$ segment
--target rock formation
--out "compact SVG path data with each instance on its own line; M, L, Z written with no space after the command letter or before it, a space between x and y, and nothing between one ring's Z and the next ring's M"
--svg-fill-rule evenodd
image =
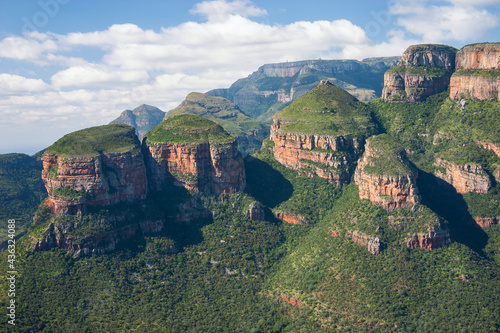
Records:
M404 53L399 63L384 74L384 87L382 96L386 102L394 102L398 101L415 103L419 102L432 95L446 90L449 84L452 73L455 66L455 56L456 50L451 47L443 45L426 44L410 46Z
M413 206L420 203L420 198L416 184L416 180L417 174L416 169L412 168L407 160L405 150L396 141L386 134L382 134L368 139L365 146L365 153L358 163L354 179L359 188L359 194L360 198L369 200L374 204L378 205L389 211L407 206Z
M484 43L465 46L457 53L456 64L457 71L451 76L450 89L450 98L455 100L464 98L484 100L500 100L500 43Z
M375 128L367 111L356 99L340 88L335 86L327 81L322 81L318 86L274 116L271 131L271 138L274 143L274 156L278 162L291 169L298 170L300 174L325 178L338 185L344 185L349 179L353 164L357 159L365 137L375 132ZM344 119L355 112L357 123L346 126Z
M67 146L72 139L82 145L70 154L57 151L61 144L56 143L47 149L42 158L43 164L42 179L49 195L45 203L53 213L62 214L73 214L84 211L86 207L111 205L126 201L135 201L145 199L148 188L144 160L140 149L140 145L132 127L124 125L107 125L71 133L61 139L61 143ZM87 149L85 139L86 133L94 132L91 137L101 135L100 142L92 142L92 147L97 147L97 150L80 153L79 149ZM123 141L123 146L119 146L106 150L100 149L99 145L106 146L112 140Z
M419 233L413 236L407 240L407 246L414 249L419 248L427 250L430 250L439 248L449 244L451 242L449 232L448 230L443 230L439 228L435 228L437 229L432 229L427 232L429 233Z
M487 193L492 185L489 177L480 165L476 164L470 164L458 165L440 158L437 158L434 164L437 167L445 171L437 170L436 172L436 176L455 188L458 193L466 193L470 192L481 193Z
M348 236L350 237L352 241L361 245L365 247L367 247L368 251L374 255L379 255L384 246L384 243L377 237L368 235L362 232L349 230L348 232Z
M254 202L250 204L248 208L247 215L251 220L256 221L261 221L265 220L265 213L264 209L261 204L257 202Z
M223 130L220 126L209 120L195 116L183 115L167 119L150 132L144 142L145 153L148 157L148 171L151 189L156 191L164 189L167 184L172 183L177 186L182 186L189 190L193 190L211 194L227 193L232 194L245 188L246 178L242 157L238 150L236 141Z
M474 220L475 224L482 228L487 228L491 227L500 223L500 216L496 216L498 217L475 217Z
M299 215L295 215L283 212L279 212L275 213L276 218L285 222L292 224L304 225L307 224L307 223L304 217Z
M143 104L133 110L127 110L123 111L119 117L109 123L110 124L125 124L133 127L136 129L136 133L141 141L144 135L161 122L165 116L165 112L153 106Z

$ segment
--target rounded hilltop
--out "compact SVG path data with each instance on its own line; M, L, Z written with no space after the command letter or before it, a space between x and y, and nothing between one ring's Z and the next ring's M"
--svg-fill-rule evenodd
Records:
M357 136L370 136L376 133L376 127L371 117L369 108L346 91L339 87L331 83L327 80L323 80L320 84L279 112L273 117L275 122L279 122L279 132L336 136L340 135Z
M376 136L371 137L367 140L365 148L367 153L365 157L369 159L369 161L363 171L369 174L393 176L403 176L412 174L412 170L409 165L409 163L405 163L406 159L406 152L403 146L388 134L381 134Z
M135 133L135 129L129 125L119 124L113 124L111 125L97 126L73 132L64 136L46 149L45 153L53 154L65 157L92 156L98 155L102 153L107 153L116 152L121 153L131 151L140 151L140 143Z
M208 119L192 115L180 115L166 119L149 132L147 134L145 140L157 143L201 143L205 142L212 143L224 143L234 141L234 138L227 133L220 125Z

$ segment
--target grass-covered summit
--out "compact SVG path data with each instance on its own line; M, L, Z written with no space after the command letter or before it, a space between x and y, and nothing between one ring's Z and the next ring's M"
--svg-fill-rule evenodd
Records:
M344 90L327 81L322 81L320 84L285 108L279 112L274 117L275 121L279 121L280 125L280 131L290 133L294 133L324 135L336 136L341 135L356 137L362 136L367 137L376 133L376 126L371 117L370 110L367 105L361 102Z
M139 141L135 133L135 129L129 125L119 124L113 124L88 128L71 133L64 136L46 149L46 153L54 154L65 157L92 156L102 153L119 152L126 152L132 150L139 149Z
M222 143L234 141L234 138L227 133L220 125L210 120L198 116L190 115L179 115L165 120L158 125L146 135L146 140L157 143L200 143L204 142L217 143Z
M406 154L403 146L388 134L382 134L369 138L367 141L367 148L373 156L368 157L368 163L363 171L370 174L378 175L401 176L409 175L412 171L408 165L404 160Z

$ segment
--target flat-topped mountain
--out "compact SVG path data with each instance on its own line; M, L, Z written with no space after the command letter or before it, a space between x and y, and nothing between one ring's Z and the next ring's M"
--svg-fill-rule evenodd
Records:
M126 110L122 112L120 116L116 119L110 122L109 124L124 124L129 125L135 128L138 137L142 141L143 136L163 120L165 113L156 107L144 104L143 104L132 110Z
M371 117L369 108L347 92L328 81L324 80L315 88L310 91L274 116L271 131L271 139L274 143L274 155L277 161L289 168L298 170L303 174L320 176L341 185L348 180L353 169L353 162L357 159L364 144L364 139L376 133L377 128Z
M254 119L244 114L236 104L222 97L217 97L192 91L178 107L170 111L166 114L164 120L179 115L187 114L199 116L215 122L222 126L229 134L236 138L240 150L245 155L253 152L260 148L263 140L269 133L268 129Z
M263 122L268 122L274 114L319 84L321 80L326 79L345 89L362 101L368 101L380 96L383 87L382 80L385 71L396 64L400 57L391 57L389 58L370 58L362 61L350 60L314 60L269 64L263 66L246 78L239 79L227 89L217 89L209 91L208 94L227 98L235 103L248 115Z
M424 44L411 46L406 49L399 63L386 72L384 76L384 88L382 94L384 101L389 102L401 101L406 102L418 102L423 100L427 97L440 92L446 90L449 84L451 76L455 67L455 55L457 50L449 46L432 44Z
M170 182L188 189L214 194L225 193L231 194L243 190L246 184L246 180L242 157L238 150L236 140L231 136L219 125L212 121L201 117L190 115L179 115L165 120L148 133L144 140L144 146L148 156L148 172L152 190L161 190Z

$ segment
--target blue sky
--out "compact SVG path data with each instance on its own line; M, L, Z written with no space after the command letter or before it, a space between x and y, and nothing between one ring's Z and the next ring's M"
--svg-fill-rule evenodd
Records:
M166 111L176 107L190 91L205 92L214 88L227 87L237 79L248 75L266 63L312 59L337 59L400 55L410 45L417 43L443 43L459 48L468 43L499 40L500 0L452 0L330 1L310 0L302 2L262 0L157 1L105 0L56 0L12 1L0 0L0 153L17 152L33 153L49 145L63 135L78 129L108 123L123 111L145 103L157 106Z

